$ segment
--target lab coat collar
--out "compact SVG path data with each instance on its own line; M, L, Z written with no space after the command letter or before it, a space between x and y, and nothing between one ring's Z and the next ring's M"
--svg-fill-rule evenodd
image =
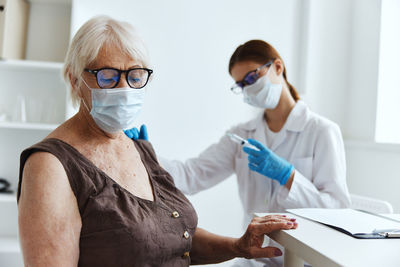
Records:
M287 130L295 132L300 132L304 130L306 124L309 117L309 109L307 105L299 99L290 113L286 122L281 131L283 130ZM265 120L264 119L264 110L258 114L256 118L242 125L242 129L249 131L253 131L257 129L263 129L260 127L264 127Z
M303 131L306 125L307 121L309 117L309 111L310 113L308 106L303 101L299 100L293 108L289 115L287 120L283 128L287 130L295 132L299 132Z

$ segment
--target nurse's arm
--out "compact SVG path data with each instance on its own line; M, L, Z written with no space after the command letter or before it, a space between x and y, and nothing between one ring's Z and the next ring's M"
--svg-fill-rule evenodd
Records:
M277 195L276 193L277 201L286 207L295 208L301 208L305 207L312 208L345 208L350 206L350 198L346 182L346 170L345 153L343 141L340 129L337 125L333 124L329 126L322 128L318 134L318 138L316 141L314 154L312 160L312 177L307 177L296 170L294 176L290 185L290 189L285 186Z
M191 264L207 264L223 262L237 257L248 258L269 258L283 255L279 248L273 247L262 247L264 239L264 235L275 231L284 229L285 230L297 228L297 224L290 219L279 215L270 215L268 216L254 218L248 227L245 234L240 238L235 238L225 237L213 234L201 228L197 228L192 243L192 249L190 253L191 259Z
M219 142L211 145L197 157L188 159L184 162L174 160L170 160L160 157L158 158L162 167L168 171L171 175L177 188L186 194L191 195L214 186L229 177L234 171L234 162L237 151L240 151L239 146L231 141L226 135L225 135L220 138ZM236 132L236 129L231 129L230 132Z
M56 157L49 153L43 152L38 152L31 155L24 166L21 188L21 193L18 204L19 216L18 220L19 226L20 239L25 266L33 267L38 266L77 266L79 255L79 241L81 226L81 220L76 199L71 189L67 176L63 167Z

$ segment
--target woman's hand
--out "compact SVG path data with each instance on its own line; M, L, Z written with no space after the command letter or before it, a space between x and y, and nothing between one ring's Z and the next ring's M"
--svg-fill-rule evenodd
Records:
M240 257L251 258L269 258L283 255L280 249L275 247L269 247L261 248L264 240L264 235L278 230L282 230L297 229L297 222L293 219L288 218L283 215L270 215L262 217L256 217L252 220L243 236L235 242L235 246L238 254Z

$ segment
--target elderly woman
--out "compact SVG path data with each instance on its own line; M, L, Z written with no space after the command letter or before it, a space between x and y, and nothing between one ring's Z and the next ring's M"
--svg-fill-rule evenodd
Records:
M73 39L67 54L64 71L64 75L71 88L71 96L81 104L78 113L60 126L41 142L23 151L21 160L18 196L20 237L24 259L26 266L184 266L191 264L214 263L238 257L272 257L282 255L278 248L261 248L264 234L275 230L297 228L294 220L278 215L255 218L241 238L229 238L215 235L197 227L197 215L191 204L175 186L169 173L161 168L150 143L142 140L133 141L124 135L122 129L130 128L141 108L146 85L151 75L143 45L129 24L102 16L91 19L84 24Z

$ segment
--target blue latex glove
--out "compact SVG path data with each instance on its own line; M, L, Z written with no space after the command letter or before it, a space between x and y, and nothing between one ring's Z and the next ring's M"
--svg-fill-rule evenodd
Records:
M248 139L248 142L259 149L259 151L247 147L243 147L243 151L248 154L249 166L250 170L257 172L272 179L277 180L281 185L285 185L289 179L294 168L291 164L284 159L278 156L265 146L261 143L256 140L252 139Z
M136 127L126 130L124 130L124 133L131 139L136 140L141 139L147 141L148 141L148 137L147 128L144 124L140 127L140 132Z

